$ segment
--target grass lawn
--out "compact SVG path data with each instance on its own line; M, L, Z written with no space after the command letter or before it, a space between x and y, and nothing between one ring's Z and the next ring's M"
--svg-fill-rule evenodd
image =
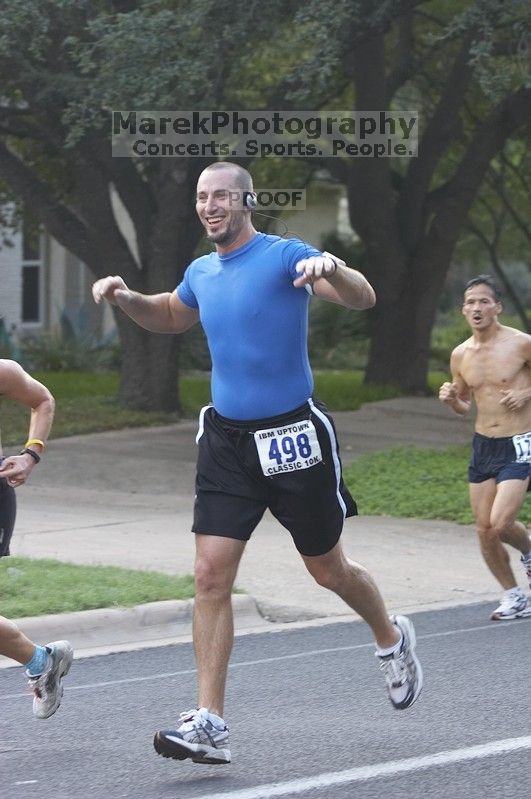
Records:
M54 560L7 557L0 559L0 606L2 614L9 618L19 618L28 616L61 613L99 608L132 606L148 602L163 600L188 599L194 597L194 579L192 575L173 576L151 571L140 571L115 567L96 567L67 564Z
M359 457L344 468L344 479L357 501L360 514L447 520L464 524L471 524L473 520L469 505L467 468L470 452L469 446L454 446L442 451L418 449L414 447L402 447ZM526 501L518 518L526 524L531 523L531 503Z

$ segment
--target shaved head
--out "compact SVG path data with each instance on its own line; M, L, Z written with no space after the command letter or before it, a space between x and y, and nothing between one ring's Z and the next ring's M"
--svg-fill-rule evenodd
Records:
M253 185L252 178L249 172L239 165L234 163L221 161L222 162L216 162L208 166L201 174L199 180L205 173L226 171L227 173L231 173L234 181L235 187L245 192L253 192Z

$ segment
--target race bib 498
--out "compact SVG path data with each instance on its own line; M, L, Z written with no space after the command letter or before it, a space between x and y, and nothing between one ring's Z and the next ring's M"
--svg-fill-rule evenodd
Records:
M268 477L278 474L310 468L323 460L314 424L309 420L304 420L276 428L259 430L254 433L254 437L263 474Z

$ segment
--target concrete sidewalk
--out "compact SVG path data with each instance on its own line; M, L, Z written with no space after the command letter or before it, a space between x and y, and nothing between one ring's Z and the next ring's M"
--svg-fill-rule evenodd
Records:
M125 430L51 441L42 467L34 471L31 486L18 490L19 513L11 554L36 558L49 557L80 564L115 565L180 574L193 572L194 538L190 531L194 491L196 422L185 422L167 427ZM497 599L500 591L480 558L473 528L445 522L361 516L346 521L343 539L347 554L367 567L375 578L391 611L406 611ZM267 514L249 541L236 582L250 597L239 604L235 622L239 630L261 624L345 616L347 608L339 599L312 582L286 531ZM471 441L472 421L458 418L433 398L403 398L369 404L357 412L334 413L344 464L361 454L403 444L434 448ZM143 615L138 611L121 612L121 623L128 631L119 643L118 618L105 611L89 611L92 617L56 618L55 634L39 620L23 621L20 626L39 640L70 636L79 653L97 651L99 647L133 648L142 640L162 641L189 633L189 617L179 626L183 611L158 602L168 636L164 634L153 609L149 610L150 625L134 623ZM87 625L101 628L97 636L88 636ZM522 572L515 554L515 570Z

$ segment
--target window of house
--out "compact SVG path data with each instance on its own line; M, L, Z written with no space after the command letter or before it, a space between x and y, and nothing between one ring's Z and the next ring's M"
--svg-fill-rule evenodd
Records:
M40 323L42 319L42 271L43 267L42 236L40 225L30 214L25 212L23 217L22 232L22 323Z
M25 323L31 322L36 323L40 322L40 266L36 264L23 264L22 269L22 321Z

